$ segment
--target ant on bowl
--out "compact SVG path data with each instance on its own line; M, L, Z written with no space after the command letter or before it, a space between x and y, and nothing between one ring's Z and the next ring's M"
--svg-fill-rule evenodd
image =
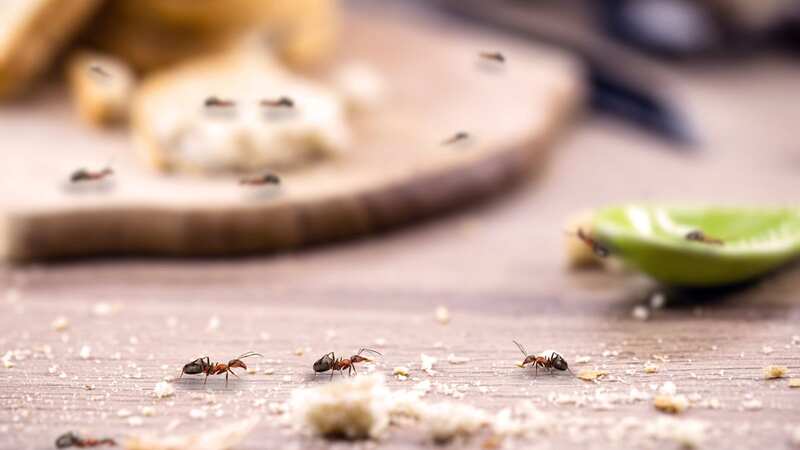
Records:
M502 53L496 51L494 52L484 52L479 52L479 57L483 59L488 60L494 61L498 63L505 63L506 59Z
M521 344L514 340L513 341L525 357L523 361L518 364L522 369L531 364L535 369L535 375L538 375L538 367L545 368L552 373L552 369L563 371L569 371L572 375L572 371L569 369L567 361L558 352L551 350L546 350L538 354L529 355L526 350Z
M261 354L254 352L247 352L231 360L226 363L211 363L208 356L197 359L184 365L179 378L184 374L190 375L205 373L204 384L206 384L209 375L219 375L224 373L226 377L226 387L228 383L228 373L232 374L237 377L239 376L231 369L236 368L241 368L247 370L247 365L241 360L248 357L257 356L261 357Z
M470 138L470 134L464 131L459 131L453 135L442 142L441 145L446 146L454 144L458 142L464 141Z
M685 235L685 239L689 241L693 241L698 242L715 245L724 245L724 241L720 239L710 237L706 235L703 231L699 230L692 230Z
M348 369L348 375L351 375L351 371L357 373L355 366L356 363L366 362L371 361L371 359L361 355L365 352L372 353L382 357L382 354L374 350L367 348L361 348L357 354L347 358L336 358L334 352L330 352L322 357L313 364L313 369L315 373L321 373L330 370L331 374L330 379L337 370L341 373L344 369Z
M235 101L227 99L222 99L216 96L210 96L205 99L204 104L205 108L212 108L217 107L222 108L233 107L236 105Z
M276 107L292 108L296 105L290 97L282 96L276 99L264 99L259 102L260 105L266 107Z

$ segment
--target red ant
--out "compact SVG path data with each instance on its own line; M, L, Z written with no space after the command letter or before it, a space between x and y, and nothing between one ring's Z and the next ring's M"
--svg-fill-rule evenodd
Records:
M572 374L565 359L558 353L552 350L547 350L535 355L529 355L525 349L521 344L514 340L514 342L525 357L520 366L524 368L526 366L530 364L535 368L535 375L538 375L538 368L540 367L548 369L552 374L552 369L563 371L568 371Z
M331 379L332 379L335 371L337 370L341 373L344 369L348 369L348 375L350 375L351 371L357 373L355 366L356 363L370 361L370 359L360 355L364 352L370 352L382 356L382 354L374 350L367 348L361 348L357 354L352 356L349 358L336 358L334 352L330 352L322 357L313 364L313 369L315 374L331 370Z
M260 101L260 106L271 107L277 107L294 108L294 102L290 97L282 96L277 99L265 99Z
M205 373L204 385L209 375L213 375L226 374L226 387L228 382L228 373L238 376L232 369L238 367L246 370L247 366L241 359L253 356L264 356L255 352L247 352L230 361L226 364L222 363L211 363L208 356L197 359L184 365L179 378L184 374L196 374Z
M215 107L232 107L236 104L233 100L221 99L215 96L211 96L206 98L204 102L204 106L208 108Z
M112 167L107 167L99 171L90 171L84 168L81 168L73 172L70 177L70 181L74 183L86 181L101 180L114 174Z
M464 131L459 131L449 138L442 142L442 145L451 145L457 142L465 140L469 138L470 137L469 133L468 133Z
M59 448L80 447L78 448L93 447L104 445L108 445L113 446L117 445L116 440L109 438L98 439L90 438L84 438L72 432L67 432L58 437L55 442L55 446Z
M107 79L111 77L110 73L105 70L104 68L99 65L95 64L91 64L89 67L89 72L103 79Z
M281 180L278 175L270 173L266 174L250 177L240 179L239 184L242 185L259 186L268 184L279 185Z
M576 236L579 239L592 249L592 252L597 256L603 258L607 257L611 254L608 248L601 244L582 229L579 227L576 233L567 233L567 234Z
M481 58L498 62L499 63L505 63L506 59L504 55L502 53L498 52L480 52L479 55Z
M692 241L700 242L708 244L717 245L724 245L723 240L710 237L706 235L700 230L692 230L685 235L685 239Z

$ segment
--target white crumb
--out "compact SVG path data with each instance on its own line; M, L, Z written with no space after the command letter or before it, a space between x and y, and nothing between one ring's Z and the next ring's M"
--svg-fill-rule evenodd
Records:
M677 389L676 385L672 382L668 381L664 383L658 388L658 392L663 395L674 395L677 393Z
M154 388L153 395L158 398L163 398L172 396L175 392L174 386L172 384L165 381L162 381L155 384Z
M175 435L165 436L141 435L127 438L123 443L123 449L128 450L224 450L237 447L240 442L249 434L259 421L259 417L255 417L222 426L217 426L208 431L189 435ZM174 422L175 426L169 426L168 431L178 426L181 422Z
M363 112L374 108L382 99L385 93L385 83L382 77L376 72L374 68L366 63L357 61L345 63L334 71L333 78L333 82L339 92L345 99L350 109Z
M124 408L122 409L117 410L116 414L117 416L123 418L128 417L133 413L129 410Z
M689 402L686 396L682 395L663 395L663 394L655 397L653 402L656 409L665 412L675 414L685 411L689 406Z
M650 315L650 311L647 307L640 305L633 307L631 312L631 316L635 319L641 321L645 321L649 319Z
M575 362L578 364L583 364L588 363L591 361L591 357L589 356L576 356L575 358Z
M450 314L448 308L444 306L438 306L435 311L435 317L438 322L443 325L449 323L450 319Z
M749 411L753 411L762 409L763 405L761 401L757 399L746 399L741 403L742 408Z
M384 338L381 337L377 338L373 341L376 346L385 346L387 342L388 341Z
M420 354L421 364L421 369L429 375L433 375L437 372L433 368L434 364L438 362L437 358L424 354Z
M114 313L118 308L118 306L103 302L98 302L100 303L95 303L92 307L92 314L100 317L104 316L108 316Z
M769 346L763 346L762 349L762 353L766 354L770 354L774 352L774 351L773 347Z
M547 433L556 423L554 418L540 409L530 401L524 401L512 408L505 408L499 411L494 417L491 424L494 434L502 436L527 437L534 437L541 433Z
M423 395L429 393L432 388L432 383L428 380L424 380L415 384L412 388L414 391L419 392Z
M85 359L89 359L91 355L91 347L87 345L83 345L80 349L79 354L80 358Z
M3 355L2 360L2 361L4 368L9 369L15 367L15 362L14 364L11 360L13 354L10 350Z
M370 375L346 379L317 387L295 389L292 393L290 403L291 418L297 430L320 436L354 439L376 438L382 435L389 425L390 403L390 392L385 386L383 377L379 375Z
M68 329L69 327L69 320L65 317L62 316L58 317L52 321L51 326L55 331L62 332Z
M194 408L190 410L189 415L192 419L205 419L207 416L207 410L198 408Z
M134 426L132 427L140 426L142 425L144 421L143 421L142 417L136 416L130 416L132 417L128 417L127 422L129 426Z
M275 372L274 368L270 367L266 367L268 368L263 369L262 374L267 375L271 375L275 373Z
M282 381L285 382L291 382L292 380L290 375L285 375L282 377Z
M156 412L156 409L152 406L145 406L140 409L142 416L150 417L155 416Z
M708 426L706 422L690 419L681 420L670 417L659 417L657 420L647 423L645 427L646 433L656 439L675 442L686 448L695 448L701 445L707 434L707 430Z
M447 360L450 364L458 365L459 364L464 364L470 361L470 358L466 357L460 357L455 355L451 353L448 357Z
M432 440L437 443L447 443L458 437L467 437L475 433L490 422L486 412L469 404L459 403L442 402L429 405L425 408L422 419L422 423L426 427L427 433Z
M211 316L206 327L206 331L208 332L212 332L216 331L220 328L221 322L219 317L217 316Z

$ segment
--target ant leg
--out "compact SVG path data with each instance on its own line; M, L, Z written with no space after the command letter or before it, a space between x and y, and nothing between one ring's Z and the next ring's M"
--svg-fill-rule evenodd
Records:
M204 380L204 383L203 384L205 385L207 381L208 376L209 376L208 372L206 372Z
M357 372L355 365L350 366L352 367L352 369L356 376L358 375Z
M227 388L228 384L228 371L226 371L225 376L226 374L226 378L225 385Z
M331 382L335 371L332 367L331 370L330 380Z
M535 376L538 376L538 364L534 364L535 372Z

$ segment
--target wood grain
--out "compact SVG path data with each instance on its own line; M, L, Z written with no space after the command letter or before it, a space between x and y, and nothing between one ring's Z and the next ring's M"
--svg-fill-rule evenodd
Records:
M527 176L531 167L539 163L552 136L563 126L581 98L578 67L563 54L455 26L442 27L442 21L414 14L395 6L395 14L374 7L348 15L339 61L366 60L385 78L388 93L380 106L355 122L354 148L345 157L282 175L282 189L276 196L258 196L239 187L234 176L209 179L152 174L135 161L126 136L76 130L59 94L42 96L38 102L1 112L0 135L7 136L2 145L10 162L2 167L3 178L9 182L0 192L0 254L13 261L71 256L105 254L221 255L272 251L361 235L448 211L500 192ZM107 164L113 154L117 173L111 183L94 189L63 188L63 179L77 167ZM483 48L503 48L512 60L506 67L487 69L480 66L477 55ZM444 147L439 143L459 130L468 130L475 140L468 146ZM21 126L47 129L49 137L11 132ZM35 189L40 195L22 200L17 194L19 189ZM68 144L53 152L54 141Z

